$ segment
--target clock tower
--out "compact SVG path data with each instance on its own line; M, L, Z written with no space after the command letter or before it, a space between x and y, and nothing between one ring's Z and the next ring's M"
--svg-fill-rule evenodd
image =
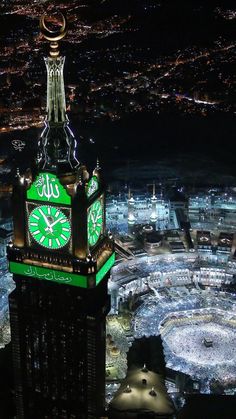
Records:
M48 29L45 16L41 18L40 26L43 36L50 41L50 55L45 60L47 71L47 115L45 121L45 126L39 141L37 160L35 164L23 174L17 173L13 190L13 210L14 240L8 247L9 268L16 285L15 289L9 296L10 317L15 378L15 390L18 419L63 419L96 419L103 415L105 395L105 319L110 307L110 298L107 291L109 272L115 260L113 240L106 235L105 220L105 199L103 182L99 163L90 175L83 163L79 162L77 154L77 144L69 125L66 109L63 74L64 58L59 55L58 42L66 34L66 21L63 15L61 30L54 32Z

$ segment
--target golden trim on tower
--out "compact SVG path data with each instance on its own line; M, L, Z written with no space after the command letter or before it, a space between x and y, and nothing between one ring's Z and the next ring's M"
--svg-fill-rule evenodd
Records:
M59 53L59 45L57 41L58 41L64 38L67 32L67 21L65 17L61 12L60 14L62 17L62 26L57 30L52 30L48 28L45 21L47 16L43 15L40 19L40 29L42 34L44 38L50 41L50 51L49 53L52 58L54 58L58 57Z

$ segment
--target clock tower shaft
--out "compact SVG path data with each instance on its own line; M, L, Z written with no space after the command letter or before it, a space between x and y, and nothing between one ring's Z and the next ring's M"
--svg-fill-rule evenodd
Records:
M87 290L76 287L55 284L49 281L43 281L39 284L37 279L14 274L16 288L11 294L9 299L15 381L15 389L17 409L17 419L39 419L46 418L51 419L62 418L97 419L104 412L105 386L105 317L110 308L110 301L107 291L108 274L96 289Z
M23 174L17 173L13 190L13 210L14 240L8 247L9 268L16 286L9 298L10 318L15 379L15 391L17 411L17 419L97 419L104 414L105 396L105 338L106 316L110 309L110 298L108 294L107 285L110 270L115 261L114 246L113 239L106 234L105 219L105 194L99 165L90 176L84 165L78 162L75 137L69 127L69 121L66 113L63 74L64 59L59 54L57 41L66 34L66 22L64 16L62 28L55 33L47 30L44 16L41 20L41 29L45 38L51 41L50 57L46 58L47 76L47 115L44 129L39 142L36 169L30 170Z

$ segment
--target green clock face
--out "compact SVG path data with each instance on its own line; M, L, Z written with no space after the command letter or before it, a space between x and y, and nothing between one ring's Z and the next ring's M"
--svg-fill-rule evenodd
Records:
M101 200L96 200L90 207L88 211L88 241L90 246L94 246L98 240L102 231L103 225L103 212Z
M31 235L38 244L49 249L59 249L67 244L71 236L71 231L70 222L66 215L59 209L55 207L48 205L43 205L34 208L29 215L28 224L29 231Z

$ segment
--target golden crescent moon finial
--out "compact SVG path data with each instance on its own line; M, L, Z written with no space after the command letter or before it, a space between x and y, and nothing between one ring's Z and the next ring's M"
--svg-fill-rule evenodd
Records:
M44 15L40 18L40 22L39 24L41 31L41 32L45 39L49 41L51 41L50 46L51 50L50 51L50 56L54 58L58 57L59 53L57 40L58 41L60 41L60 39L64 38L65 35L67 31L67 21L65 17L61 12L60 14L62 17L62 25L59 29L54 31L48 28L45 22L45 18L48 16Z
M59 30L50 30L46 25L45 20L47 16L45 15L43 15L40 19L40 26L41 32L45 39L50 40L48 41L55 42L60 40L66 35L67 29L67 21L65 17L61 12L60 15L61 15L63 20L62 25Z
M62 13L58 13L62 16L62 26L57 30L52 30L48 28L45 22L45 20L47 16L43 15L40 19L40 26L41 32L45 39L49 40L50 42L50 55L53 59L59 56L58 42L57 41L61 40L66 35L67 29L67 21L65 17Z

